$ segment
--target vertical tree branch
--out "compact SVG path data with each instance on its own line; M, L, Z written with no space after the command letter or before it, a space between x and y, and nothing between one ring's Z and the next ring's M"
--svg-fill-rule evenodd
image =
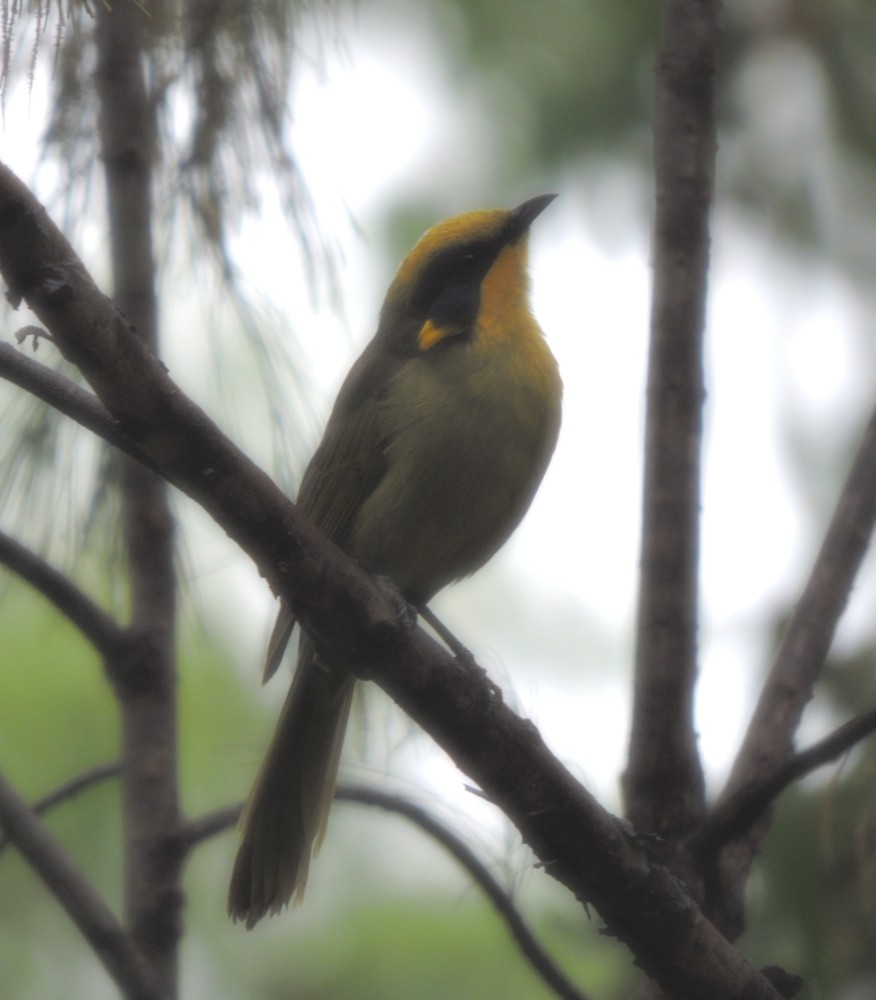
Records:
M715 82L719 40L719 0L665 0L663 10L657 72L654 148L656 189L654 244L654 281L647 399L641 564L635 672L635 695L629 762L623 780L628 812L636 828L673 838L685 833L701 819L704 808L704 788L693 723L693 700L697 663L697 630L701 430L704 395L702 349L709 252L708 224L715 164Z
M165 482L129 457L120 456L123 530L131 592L131 631L141 639L131 659L112 668L122 711L126 856L126 916L134 941L152 965L167 997L176 996L182 858L174 835L178 827L176 675L175 653L176 585L174 561L174 522ZM156 124L144 77L142 35L144 11L131 0L121 0L111 6L97 6L96 38L98 51L97 86L100 103L100 141L107 189L115 302L153 353L157 352L158 334L152 226L152 181Z

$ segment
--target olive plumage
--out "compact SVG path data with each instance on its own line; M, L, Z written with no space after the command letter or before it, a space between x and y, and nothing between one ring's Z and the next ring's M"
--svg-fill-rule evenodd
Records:
M546 194L512 209L471 212L440 222L425 233L399 267L382 306L377 332L349 373L339 393L321 441L303 477L297 501L301 509L328 536L370 572L390 577L408 600L421 606L446 584L477 571L509 537L529 507L553 453L560 426L562 386L556 363L529 306L528 234L531 223L555 196ZM251 925L303 893L311 856L323 834L332 798L355 679L348 671L317 660L305 634L299 644L298 665L274 737L243 814L241 841L231 881L229 913ZM265 677L275 672L296 621L289 610L282 606L268 650Z

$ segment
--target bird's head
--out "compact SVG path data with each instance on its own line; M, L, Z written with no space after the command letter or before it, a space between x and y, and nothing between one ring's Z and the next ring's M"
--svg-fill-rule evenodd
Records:
M524 310L528 316L528 233L530 225L556 196L551 194L535 197L510 210L490 210L470 212L444 220L427 230L402 262L388 291L381 312L378 339L395 352L413 355L437 348L472 330L480 313L488 308L493 315Z

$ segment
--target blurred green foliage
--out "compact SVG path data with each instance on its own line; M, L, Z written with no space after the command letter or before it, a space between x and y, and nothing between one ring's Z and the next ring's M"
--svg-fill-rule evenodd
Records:
M447 1000L498 994L513 1000L550 995L515 949L500 918L476 891L459 896L388 887L373 896L373 881L352 882L328 920L293 911L249 934L229 923L223 911L233 830L229 829L198 847L187 869L187 935L183 955L183 996L275 998L382 1000ZM78 634L33 595L18 592L3 602L4 693L0 706L0 765L26 797L34 801L80 774L117 758L118 729L115 705L96 658ZM251 686L242 682L223 655L202 635L184 640L180 684L181 780L185 811L195 817L241 800L254 767L269 731L272 715L255 706ZM99 998L115 996L114 988L65 915L12 847L0 852L0 993L26 1000L44 1000L72 994ZM109 778L47 813L46 823L117 913L121 905L122 870L119 784ZM567 910L542 910L539 932L572 977L607 988L629 977L630 959L622 947L609 945L596 934L597 922L582 926L580 911L566 900ZM368 820L373 831L391 819L378 811ZM346 870L355 881L356 864L347 861Z
M782 795L764 853L753 882L749 927L742 943L756 961L781 965L805 977L811 997L872 997L876 978L876 803L872 794L876 775L876 761L872 751L856 754L856 764L824 774Z

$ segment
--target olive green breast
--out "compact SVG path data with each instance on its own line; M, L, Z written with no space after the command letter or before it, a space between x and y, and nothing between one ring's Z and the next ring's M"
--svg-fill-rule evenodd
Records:
M475 338L405 360L388 381L376 410L376 429L382 443L384 472L354 513L345 547L372 572L387 574L413 600L426 600L444 585L479 568L509 537L526 511L543 476L556 443L560 422L561 385L555 361L533 321L523 351L510 349L508 344L486 346Z

